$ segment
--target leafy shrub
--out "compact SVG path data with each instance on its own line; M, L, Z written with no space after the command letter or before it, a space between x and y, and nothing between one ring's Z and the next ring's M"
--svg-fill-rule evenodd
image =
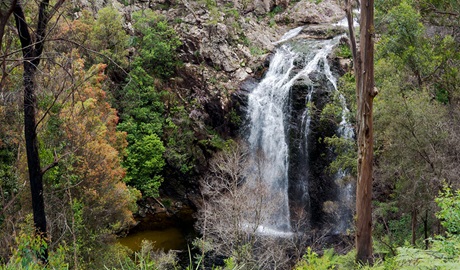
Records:
M139 56L135 60L134 66L141 67L152 75L161 78L167 78L173 74L175 70L175 68L179 63L176 57L175 51L181 44L177 34L172 27L168 25L167 21L150 10L146 10L133 13L133 18L135 22L133 26L136 32L136 36L134 39L134 44L138 49Z
M320 256L309 247L308 246L307 252L303 257L301 261L296 265L295 270L323 270L336 269L337 257L334 253L334 249L329 249L325 250L323 256Z
M127 172L126 181L140 190L144 195L153 197L158 196L158 189L163 179L161 174L165 163L163 156L165 149L161 140L155 133L144 137L128 148L128 156L126 159L125 164L127 168Z

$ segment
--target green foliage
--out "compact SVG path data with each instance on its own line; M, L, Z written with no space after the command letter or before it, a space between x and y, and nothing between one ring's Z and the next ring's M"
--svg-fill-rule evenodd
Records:
M380 43L379 50L382 54L386 55L392 53L398 56L402 56L403 59L407 59L414 55L414 49L420 44L424 28L420 21L420 14L406 1L402 1L399 5L389 10L388 14L386 17L388 27L388 31Z
M327 125L331 122L338 126L341 123L344 111L342 106L353 109L353 104L355 104L355 88L354 75L347 73L341 78L340 78L338 91L334 92L330 102L326 104L320 114L320 123L323 125ZM346 172L352 175L357 175L356 157L356 150L357 146L355 141L335 135L331 137L325 137L324 141L328 146L332 148L334 152L337 156L335 160L330 163L328 167L330 173L335 174L341 172ZM350 123L354 123L354 114L348 110L348 113L344 116Z
M334 253L334 249L329 249L325 250L323 256L320 256L309 247L308 247L307 252L303 257L301 261L296 265L295 270L329 270L336 269L337 257Z
M108 57L113 61L124 66L127 64L126 57L129 38L122 26L122 18L120 13L110 5L98 10L97 18L94 23L88 22L91 27L92 24L92 29L89 35L90 43L91 48ZM109 64L109 71L118 68L113 66L112 62L103 57L93 56L89 59L94 60L87 64L104 63Z
M243 120L242 120L240 115L237 113L235 109L232 109L228 114L227 116L230 123L235 124L233 125L240 126L243 122Z
M122 122L117 126L121 130L127 132L127 140L130 145L136 142L137 139L143 136L154 134L161 135L163 127L163 121L162 116L164 112L164 106L161 101L162 93L156 90L153 85L154 81L153 77L149 76L142 67L136 67L130 72L131 80L125 88L125 91L120 103L121 117Z
M444 270L453 269L458 269L460 265L460 260L458 256L459 239L453 239L449 240L443 239L433 241L433 247L427 250L405 247L401 247L397 248L397 255L394 257L386 257L385 260L377 259L372 266L368 265L363 265L357 264L355 260L356 256L354 251L344 255L335 255L332 249L324 251L324 255L320 257L309 249L300 262L298 262L295 269L300 270L313 269L311 270L331 269L346 270L350 269L369 270L389 270L402 269L406 270L413 269L440 269ZM452 253L446 252L445 247L454 244L457 249Z
M336 50L336 55L339 57L351 59L352 57L352 52L349 45L346 43L340 43L337 49Z
M375 216L374 228L373 232L374 236L374 249L376 253L386 256L394 256L397 247L407 245L412 240L411 221L411 213L405 213L406 210L402 207L400 209L395 201L390 200L389 202L380 202L376 201L373 203L374 207L373 215ZM416 233L419 235L423 235L423 226L418 226ZM420 246L424 245L423 239L420 239ZM418 244L416 240L416 246Z
M172 112L171 110L171 116L167 119L167 123L165 126L165 136L167 139L166 143L165 158L170 165L184 174L189 172L194 168L195 160L194 153L196 150L191 143L195 138L191 125L192 124L183 106L176 106Z
M282 13L284 10L282 6L278 5L274 7L268 14L270 18L274 18L276 14Z
M133 14L136 35L133 41L134 45L137 49L137 54L134 59L129 81L124 90L117 99L119 100L119 109L121 113L121 122L118 126L119 130L126 132L129 145L124 165L127 169L127 182L142 191L145 196L158 196L158 189L163 179L162 172L165 162L163 155L165 151L164 144L161 140L165 126L163 98L165 94L154 86L159 84L156 78L166 79L175 73L175 69L179 64L175 52L180 43L179 39L173 28L168 25L166 20L150 10L143 10Z
M350 72L346 72L343 76L339 78L338 85L338 90L344 97L346 101L347 105L347 107L350 111L348 115L347 116L349 120L349 122L354 123L356 122L355 118L356 112L356 83L354 74ZM337 96L334 96L334 100L337 104L337 101L338 103Z
M335 124L339 124L341 120L342 112L342 105L340 104L339 97L338 98L339 92L338 94L337 92L333 94L331 102L326 104L321 112L320 116L320 120L322 124L327 124L327 122L331 122Z
M166 253L162 251L157 251L155 250L152 242L144 240L141 245L141 250L132 254L132 251L118 244L112 247L112 254L105 259L106 263L103 269L110 270L108 269L139 270L155 270L176 269L180 269L178 265L178 259L174 251L170 251Z
M83 212L84 212L84 204L80 201L78 199L74 199L71 203L70 207L72 212L71 214L72 216L71 221L72 219L72 224L71 224L74 235L79 235L78 239L72 243L72 247L74 254L79 254L79 259L77 263L84 263L84 258L87 258L89 254L87 254L88 248L92 246L89 241L85 241L89 237L82 237L86 234L85 228ZM78 265L74 265L74 267L78 267ZM91 250L88 251L91 252Z
M153 248L153 243L149 241L142 241L141 249L139 252L135 252L135 257L134 261L136 265L136 269L143 270L147 270L154 269L152 270L173 269L177 269L177 258L173 252L166 253L160 252L155 252Z
M128 155L125 162L125 166L127 167L127 172L126 181L141 191L145 196L158 197L158 189L163 179L161 174L165 163L163 156L165 149L161 140L156 134L152 134L143 137L128 148Z
M238 9L234 8L228 8L224 10L225 13L227 17L231 17L235 19L235 20L239 20L240 19L240 15Z
M16 248L12 250L14 252L6 265L0 265L0 270L31 270L52 269L56 269L60 270L69 269L69 265L66 262L65 254L67 250L64 246L59 246L56 250L49 253L48 259L48 263L45 267L40 261L40 257L42 257L45 251L45 248L48 248L48 244L43 237L39 236L35 232L31 215L29 215L22 227L16 239Z
M264 55L266 52L266 51L262 49L257 46L251 46L249 47L251 54L251 55L256 56Z
M334 151L337 155L336 160L332 161L328 168L331 173L347 172L353 175L357 175L356 156L356 143L352 140L335 136L324 138L325 143L329 146L333 147Z
M452 269L458 269L460 265L459 253L460 249L460 243L457 237L447 239L443 238L439 238L435 240L432 240L432 247L427 250L405 247L399 247L397 250L398 254L393 260L393 269L441 269L445 270Z
M231 257L224 260L225 265L224 269L229 270L233 270L244 269L244 264L243 266L239 266L236 262L234 258Z
M153 84L153 78L147 75L144 69L137 67L131 73L132 82L126 86L126 92L121 104L123 113L121 115L122 122L118 125L118 129L127 133L127 139L129 144L128 149L128 154L135 154L137 150L136 143L141 144L139 141L146 136L154 135L157 136L162 134L163 123L162 118L164 107L160 100L161 94L156 91L154 87L149 84ZM128 163L123 163L130 170ZM142 87L136 87L136 83L140 85ZM132 165L135 163L129 163Z
M450 132L446 125L449 121L447 107L455 90L443 77L443 66L450 70L450 65L443 64L455 59L449 35L442 38L427 34L418 6L412 1L377 1L376 6L379 22L377 26L382 33L381 38L377 45L377 59L375 68L376 86L381 90L375 100L375 156L378 164L376 172L379 176L381 188L390 192L383 198L384 202L377 204L375 214L384 226L376 226L377 238L394 249L396 245L401 245L406 241L411 241L411 216L415 215L418 223L423 218L428 224L435 221L433 201L441 181L448 172L443 170L450 161L449 157L443 154L451 151L452 147L449 143ZM424 233L419 228L413 232L417 236L416 245ZM391 208L397 205L397 212L389 212L384 208ZM445 54L449 56L449 61L443 60ZM426 213L423 217L416 213ZM433 171L443 172L438 175Z
M176 67L179 63L176 57L175 51L181 44L177 34L172 27L168 25L167 21L150 10L144 10L133 13L133 18L135 22L133 25L137 35L134 38L134 44L138 49L138 56L134 61L134 66L143 68L149 75L160 78L167 78L174 74Z
M386 11L388 13L383 16L383 23L387 28L385 34L381 36L377 46L377 57L386 59L402 71L410 72L417 79L418 87L421 87L426 76L430 76L442 64L443 58L442 53L437 53L433 48L433 44L439 43L434 39L428 39L425 34L425 28L421 21L422 18L419 12L411 5L411 1L402 1L398 5Z
M375 205L374 214L377 220L375 228L375 239L379 249L388 252L395 253L397 246L407 245L411 240L413 232L416 236L415 243L416 247L423 242L425 233L433 235L432 227L438 222L435 218L442 218L439 213L435 216L434 198L441 187L440 183L445 179L454 186L459 185L455 176L457 172L453 169L458 162L450 157L453 152L457 153L457 121L458 110L452 106L459 92L458 81L459 67L458 43L453 43L449 28L458 23L448 19L440 11L453 10L449 1L430 1L391 0L389 1L376 1L376 32L380 33L380 38L376 46L377 51L375 68L376 84L380 91L374 102L376 161L376 173L379 179L379 187L375 190L384 192ZM399 258L400 265L409 265L413 268L422 267L432 269L442 268L445 266L426 266L430 264L435 265L439 245L452 246L445 241L436 237L429 252L412 249L398 250L399 254L409 254L408 258L420 256L420 265L407 259ZM447 205L452 202L452 196L448 199L441 196L441 201ZM427 231L423 231L422 221L427 223ZM415 221L415 231L410 229ZM453 231L458 230L452 225Z
M443 88L437 88L435 92L435 97L437 101L443 104L448 104L449 102L449 94L447 90Z
M226 146L226 144L227 142L223 139L215 132L211 131L209 135L208 139L199 141L201 142L199 143L201 144L208 147L207 148L219 150L223 150Z
M440 219L442 226L451 234L456 234L460 233L460 190L452 191L452 189L446 185L445 185L443 190L435 200L440 209L436 214L436 217Z
M9 200L18 192L19 188L16 176L14 170L14 148L10 147L2 147L0 142L0 185L1 191L0 198L6 201ZM2 214L0 217L0 226L2 223L4 218ZM3 203L0 206L0 212L4 214L3 211Z

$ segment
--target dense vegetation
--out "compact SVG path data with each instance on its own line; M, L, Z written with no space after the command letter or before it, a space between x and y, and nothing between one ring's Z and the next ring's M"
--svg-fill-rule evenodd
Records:
M197 221L204 235L194 243L200 255L190 255L189 270L213 264L205 259L225 255L222 265L227 269L266 269L279 267L301 269L454 269L460 267L460 219L459 141L460 123L460 5L454 0L377 0L376 5L376 85L380 92L375 101L375 175L373 207L375 266L354 265L354 253L340 254L320 246L303 250L307 236L290 241L267 239L261 237L245 238L239 226L233 228L231 220L242 215L236 209L247 203L243 194L254 193L263 194L263 189L241 190L237 187L246 161L244 145L222 139L226 136L206 121L195 121L202 105L197 97L183 96L175 90L187 83L178 52L183 44L173 26L180 21L168 20L157 12L145 9L130 14L132 24L127 26L122 14L111 5L97 10L78 10L70 3L65 3L49 23L44 50L36 76L37 122L36 129L43 174L45 207L48 223L47 239L36 235L32 216L24 138L22 102L23 74L21 47L13 16L4 22L10 2L1 2L0 11L2 27L0 48L0 269L157 269L180 268L175 255L156 252L147 241L139 252L134 253L115 243L116 236L133 225L138 199L158 196L161 183L177 183L195 180L203 174L203 196L207 199ZM332 173L341 169L356 174L356 144L333 136L325 140L339 155L329 168ZM209 9L211 24L230 19L242 42L250 43L238 27L241 16L230 4L221 7L216 1L201 1L203 7ZM350 71L340 79L340 88L349 104L351 122L356 111L354 74ZM340 99L323 110L322 121L340 121ZM34 2L26 2L23 7L28 21L33 25L39 16ZM274 25L273 17L287 7L279 5L267 15L267 24ZM339 57L351 57L350 52L345 45L336 50ZM202 173L205 161L217 151L221 151L210 160L207 174ZM50 253L47 266L39 262L47 249ZM232 111L227 115L238 124L240 119ZM216 191L230 189L229 196L220 196ZM180 183L197 187L199 183ZM255 206L257 211L269 205ZM255 55L261 51L250 47Z
M0 259L7 269L41 268L37 261L49 250L49 268L99 269L118 266L120 260L134 267L138 262L130 259L128 252L114 242L116 235L134 224L133 215L137 210L136 201L142 198L158 196L158 189L164 178L166 167L177 176L186 177L197 173L195 156L202 154L198 145L189 143L195 140L187 109L188 101L179 98L168 86L168 82L181 64L175 52L181 44L178 36L166 19L151 10L142 10L132 14L133 33L129 34L123 25L124 21L119 11L107 5L95 14L83 9L75 20L67 14L72 6L68 3L59 18L51 18L52 26L47 33L45 48L36 78L37 113L38 121L36 128L44 182L44 197L48 227L46 240L34 234L34 223L31 217L27 170L22 131L21 93L22 89L21 47L14 30L15 26L13 16L7 23L1 46L2 56L0 119L0 182L1 186L0 225ZM31 21L36 20L36 7L30 2L24 8ZM207 144L205 133L201 144Z
M374 252L380 262L374 267L380 269L453 269L459 267L455 257L458 243L449 220L455 216L457 199L453 191L459 188L458 173L458 96L459 86L458 82L460 58L459 47L458 3L454 1L376 1L376 54L375 79L379 94L375 100L375 145L373 214L374 230ZM329 143L342 153L331 167L332 171L352 165L355 153L351 144L337 138L329 138ZM341 78L341 89L351 104L353 118L354 112L355 83L352 74L347 74ZM330 263L341 269L351 268L335 261ZM311 252L306 258L312 262L319 259ZM333 117L334 110L330 109L325 119ZM329 253L325 253L329 259L338 259ZM302 269L311 269L304 265Z

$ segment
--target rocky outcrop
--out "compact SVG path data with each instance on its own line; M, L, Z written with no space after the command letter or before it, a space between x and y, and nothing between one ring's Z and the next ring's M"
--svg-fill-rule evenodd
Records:
M210 4L205 1L191 0L147 0L143 1L115 0L109 3L104 0L98 0L92 1L82 0L73 3L76 10L91 9L94 14L105 5L110 4L124 14L126 30L132 31L132 12L143 9L150 8L169 19L181 38L183 44L179 52L181 60L190 65L198 65L200 69L206 71L197 73L209 89L208 93L214 93L217 88L221 92L233 93L241 82L251 76L260 67L264 60L275 47L274 43L287 31L299 25L321 24L335 22L344 17L337 0L325 0L319 1L303 0L299 1L281 0L216 0L215 4ZM328 37L335 32L320 27L306 32L304 36ZM221 73L217 82L214 71ZM82 14L75 12L76 17Z
M338 26L330 24L320 24L316 25L310 25L304 28L299 35L294 38L295 39L330 39L341 34L345 34L345 28Z
M328 23L332 23L336 22L345 17L345 14L343 10L339 5L337 1L333 0L324 0L320 1L300 1L290 8L284 12L276 16L275 19L278 22L293 25L320 24Z
M323 0L317 4L312 1L303 0L293 4L288 0L257 0L253 1L243 0L230 0L217 1L217 7L210 8L198 1L187 1L183 0L176 3L176 8L162 11L163 14L169 18L181 18L181 22L175 27L182 38L184 44L181 54L184 60L196 64L205 64L209 67L226 72L229 79L234 80L236 84L245 79L255 69L260 65L269 52L275 48L273 42L278 40L284 32L296 25L319 24L336 22L344 17L344 13L335 0ZM319 27L311 30L306 35L324 36L328 38L337 31L330 31L331 27ZM270 24L271 17L266 14L275 11L275 7L278 13L275 17L276 25Z
M272 43L279 35L276 30L256 23L251 14L244 18L234 14L228 16L222 12L212 15L207 10L189 5L189 9L195 11L184 17L182 21L176 28L179 33L184 44L181 49L181 56L183 60L191 63L201 65L205 68L209 68L225 72L228 79L236 79L237 82L244 80L265 56L265 52L271 51L274 47Z
M289 0L234 0L230 2L232 2L234 7L235 7L241 10L244 14L253 13L259 16L264 15L270 12L274 7L279 6L283 7L284 9L288 7L288 6L291 1ZM229 2L231 1L226 1Z
M204 1L176 0L174 4L169 1L170 8L157 11L170 20L180 37L183 45L179 49L179 57L185 63L178 72L178 78L171 82L171 87L188 105L184 106L188 111L195 128L194 132L201 140L206 139L206 126L210 126L223 136L233 136L241 123L232 122L229 112L244 113L237 105L244 105L246 94L256 85L257 81L263 74L265 69L264 65L270 54L275 48L274 42L280 39L284 33L298 25L307 25L298 38L329 38L344 30L330 25L334 22L344 17L340 8L333 0L325 0L318 4L308 0L292 3L288 1L262 0L251 1L245 0L218 0L215 7L205 6ZM195 187L178 188L183 182L169 179L170 189L164 185L165 193L175 198L188 198L189 203L199 206L199 200L195 200L197 192ZM311 198L317 205L321 205L322 198L329 199L330 195L318 190L318 197ZM326 165L312 164L311 173L317 176ZM317 104L323 104L327 97L326 91L324 91ZM315 209L311 214L319 219L322 209ZM203 159L202 166L206 166L206 159ZM238 91L242 84L244 91ZM293 190L292 196L298 196ZM318 141L317 136L311 140ZM203 148L203 153L209 152ZM323 160L317 157L318 162ZM277 23L272 25L274 19Z
M317 1L305 0L298 1L280 0L217 0L215 5L208 5L206 1L190 0L172 0L126 1L116 0L110 3L124 14L126 30L132 31L131 13L141 9L150 8L167 19L177 32L182 42L178 55L184 64L177 70L176 77L167 82L165 88L178 95L193 125L193 131L197 141L206 140L206 130L209 125L222 136L227 138L238 126L228 116L234 104L244 103L244 96L262 75L265 69L264 62L275 48L274 42L278 41L285 32L299 25L308 25L299 37L329 38L337 33L336 28L323 25L340 20L344 15L336 1L330 0ZM196 186L192 189L187 186L182 189L177 187L181 185L179 178L177 181L169 180L172 196L176 198L188 198L189 202L196 199ZM89 8L95 13L108 2L102 0L90 1L81 0L75 10ZM196 157L201 166L198 170L204 170L209 153L208 149L202 149L201 154ZM247 91L237 92L242 82L246 82Z

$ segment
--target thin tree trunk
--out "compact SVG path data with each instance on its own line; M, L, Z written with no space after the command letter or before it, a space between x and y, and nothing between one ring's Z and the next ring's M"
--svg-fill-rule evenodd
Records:
M417 214L417 210L414 206L414 208L412 212L411 226L412 234L412 239L411 243L414 247L415 246L416 238L416 232Z
M5 4L4 5L0 10L0 54L3 59L0 62L2 63L2 67L3 71L0 79L0 92L2 92L3 85L4 79L8 76L6 70L6 51L4 54L3 49L3 38L5 31L6 24L7 24L10 17L14 10L15 5L16 7L17 0L12 0L8 3L4 2L1 2ZM8 4L10 5L7 10L3 10L1 9L7 6L7 5Z
M0 53L3 44L3 40L4 32L6 25L10 17L13 12L15 5L16 7L17 0L12 0L9 2L3 2L2 0L2 5L3 5L0 9ZM4 8L7 7L6 11L1 9ZM8 6L9 4L9 8Z
M428 209L426 209L425 212L425 217L423 221L424 225L424 234L425 240L424 238L425 244L425 248L427 251L429 247L428 230Z

